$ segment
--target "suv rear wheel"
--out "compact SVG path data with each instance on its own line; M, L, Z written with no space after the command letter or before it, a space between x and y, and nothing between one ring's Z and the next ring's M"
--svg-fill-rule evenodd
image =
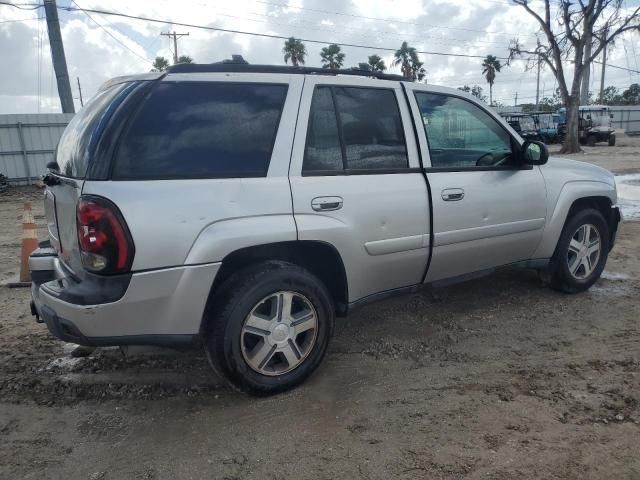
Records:
M227 380L231 386L244 392L259 395L273 394L290 389L304 381L317 367L324 357L333 329L334 315L331 297L323 283L312 273L295 265L283 262L265 262L249 268L234 275L224 284L213 300L213 306L206 318L207 326L206 346L209 360L213 369Z
M603 215L596 209L586 209L578 212L568 219L564 227L551 262L551 285L556 289L568 293L575 293L584 291L591 287L599 278L605 266L609 250L609 230Z

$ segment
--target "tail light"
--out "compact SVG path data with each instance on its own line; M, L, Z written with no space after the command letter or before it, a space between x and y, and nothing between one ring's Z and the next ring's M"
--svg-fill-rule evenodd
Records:
M123 217L115 205L105 198L89 195L80 197L77 209L77 230L82 263L85 269L95 273L106 274L121 273L129 271L134 257L134 247L132 239Z

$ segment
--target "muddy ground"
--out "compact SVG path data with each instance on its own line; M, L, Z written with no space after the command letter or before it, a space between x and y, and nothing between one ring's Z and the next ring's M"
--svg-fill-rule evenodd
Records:
M86 359L70 359L70 346L56 340L28 315L29 289L0 288L0 478L129 479L289 479L369 478L374 479L640 479L640 221L625 222L602 279L586 294L567 296L546 288L532 271L508 270L464 284L419 293L371 305L338 322L336 335L324 364L305 385L292 392L267 399L249 398L225 389L211 375L200 351L124 355L117 349L100 350ZM38 192L22 188L0 197L0 282L17 273L22 199L39 196ZM620 139L618 147L595 147L573 157L604 165L620 173L640 173L640 139ZM37 223L43 224L42 208L38 199L33 205Z

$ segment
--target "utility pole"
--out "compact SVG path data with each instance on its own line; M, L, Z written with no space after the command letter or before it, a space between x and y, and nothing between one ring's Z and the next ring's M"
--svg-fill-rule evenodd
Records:
M538 54L537 68L537 72L536 91L536 100L535 104L536 106L536 110L538 110L539 101L540 81L540 72L541 66L540 57Z
M182 37L185 36L189 36L189 33L178 33L174 32L162 32L161 35L164 36L171 37L173 38L174 48L174 64L178 64L178 54L177 39Z
M79 93L79 99L82 107L84 106L83 101L83 99L81 87L79 77L77 77L77 82Z
M59 96L63 113L75 113L69 78L63 44L61 36L56 0L43 0L47 24L53 65L56 77Z
M604 90L605 74L606 60L607 50L607 46L605 46L602 51L603 52L602 65L601 73L600 92L600 102L602 102Z
M516 91L515 95L515 99L514 106L517 106L518 96L518 92Z

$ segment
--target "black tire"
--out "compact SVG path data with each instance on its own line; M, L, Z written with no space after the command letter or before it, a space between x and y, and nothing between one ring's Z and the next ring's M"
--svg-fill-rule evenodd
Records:
M611 146L615 146L616 139L615 135L610 135L608 141L608 145Z
M326 287L315 275L300 267L289 263L277 261L269 261L249 267L231 276L221 287L212 300L205 317L207 355L211 366L216 373L228 381L231 387L249 394L263 396L286 391L302 383L320 364L326 352L334 327L334 311L332 299ZM302 362L292 370L278 375L269 376L254 370L245 359L242 352L242 328L246 317L261 300L276 292L284 290L301 294L309 300L317 315L317 329L314 343Z
M586 291L598 280L606 264L610 243L609 228L601 212L595 209L585 209L574 213L567 221L560 236L557 246L551 261L550 269L551 285L554 289L567 293L576 293ZM574 235L582 225L592 225L598 232L600 243L600 253L591 273L583 278L577 278L570 272L569 265L570 254L569 245Z
M589 135L587 138L586 144L589 146L595 146L596 142L597 144L597 139L595 135Z

